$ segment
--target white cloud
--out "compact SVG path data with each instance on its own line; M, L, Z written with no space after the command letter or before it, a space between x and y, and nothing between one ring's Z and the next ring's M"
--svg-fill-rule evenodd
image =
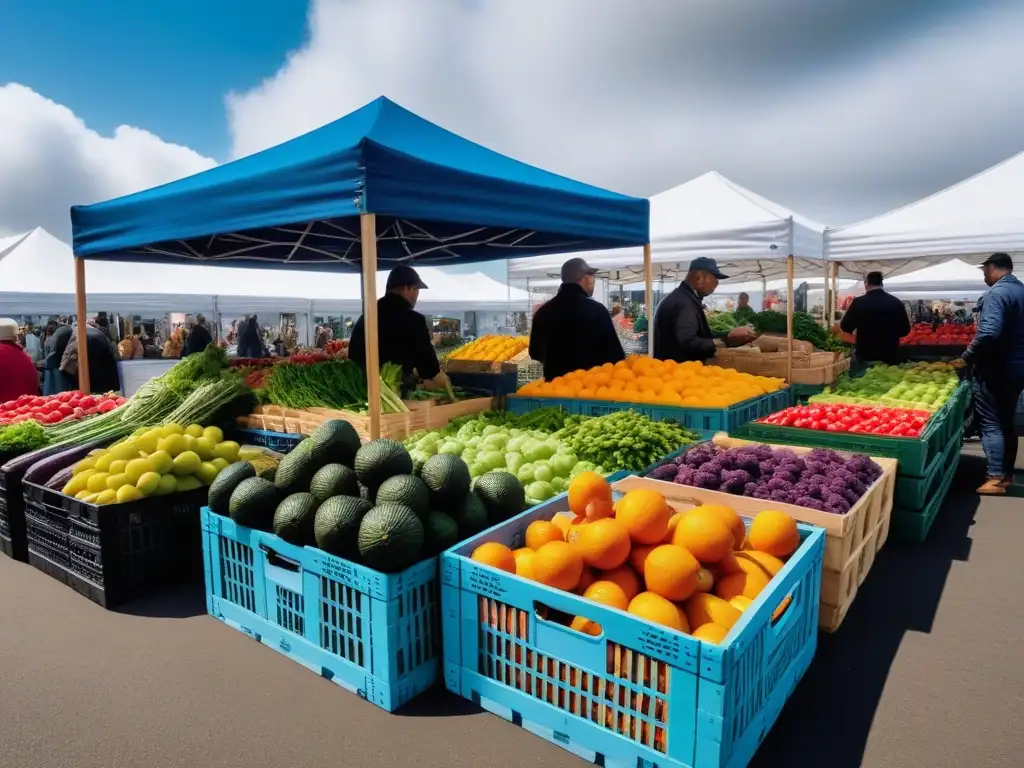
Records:
M21 85L10 84L0 87L0 232L24 232L38 225L66 240L70 240L69 210L72 205L96 202L137 191L212 167L216 162L185 147L165 142L148 131L130 126L118 126L112 136L103 136L91 129L70 110Z
M1015 73L1024 8L1018 3L949 4L906 0L898 14L880 0L790 0L786 13L778 5L650 0L598 4L584 0L485 2L473 0L313 0L308 44L290 56L276 75L251 90L227 97L234 156L248 154L322 125L383 94L441 124L501 151L562 173L636 194L652 194L712 168L767 196L830 223L841 224L923 196L1022 149L1024 80Z

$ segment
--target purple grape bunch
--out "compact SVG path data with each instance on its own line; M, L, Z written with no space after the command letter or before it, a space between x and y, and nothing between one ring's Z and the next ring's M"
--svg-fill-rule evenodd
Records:
M841 515L847 513L882 473L882 469L866 455L856 454L847 458L829 449L816 448L801 457L790 449L756 445L725 449L710 443L703 443L671 461L656 468L648 476L655 479L764 500L790 504Z

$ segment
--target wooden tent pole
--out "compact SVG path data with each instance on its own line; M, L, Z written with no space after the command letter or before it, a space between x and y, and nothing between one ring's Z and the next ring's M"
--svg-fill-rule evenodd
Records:
M831 262L831 271L832 301L830 309L829 324L829 330L835 321L836 313L838 306L838 262Z
M85 261L81 258L74 258L75 274L76 308L76 332L78 379L79 390L87 394L91 391L87 342L87 316L85 270Z
M651 246L648 242L643 248L645 291L645 298L647 313L648 356L654 358L654 302L653 279L653 267L651 257Z
M381 421L379 344L378 329L376 275L377 267L377 238L375 213L360 215L361 232L363 313L366 357L367 396L370 425L370 437L377 440L380 436Z
M822 325L827 330L830 326L830 309L832 300L830 276L831 272L831 263L826 260L823 261L824 269L823 296L822 319Z
M787 256L787 306L786 310L787 336L787 345L788 349L787 358L787 381L791 386L793 374L793 349L794 295L794 274L795 268L793 255Z

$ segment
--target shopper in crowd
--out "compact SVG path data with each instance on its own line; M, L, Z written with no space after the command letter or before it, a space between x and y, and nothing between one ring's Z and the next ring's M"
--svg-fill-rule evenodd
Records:
M1003 495L1012 483L1017 455L1018 441L1015 431L1015 412L1024 387L1024 285L1013 273L1012 257L1005 253L994 253L982 265L985 282L990 288L985 294L975 335L962 357L973 374L974 402L987 464L987 479L977 490L983 495Z
M610 314L606 308L592 299L596 282L596 269L590 266L581 258L572 258L561 266L561 284L557 294L538 309L533 320L529 345L529 356L542 364L545 378L549 380L578 369L585 369L623 360L625 355Z
M880 362L892 365L902 363L900 340L910 332L910 322L906 309L901 301L884 290L882 272L871 272L866 275L864 282L865 295L854 298L840 324L841 330L848 334L856 334L854 353L856 364L861 365L873 362Z
M183 351L183 356L187 356L198 352L202 352L213 340L204 315L200 313L195 316L195 323L191 326L188 338Z
M74 381L60 370L60 366L63 356L72 333L72 326L62 318L52 322L53 328L44 345L44 394L50 395L73 389L77 386L77 382Z
M326 349L328 342L333 338L333 331L331 327L327 326L318 326L315 345L317 349Z
M24 395L39 395L38 374L34 363L18 342L19 328L14 319L0 318L0 402L6 402Z
M257 316L255 314L246 316L238 326L237 333L238 338L237 349L237 356L244 358L262 358L267 356Z
M43 349L41 341L32 322L26 322L24 326L22 346L34 364L42 363L43 358Z
M738 297L738 302L734 314L737 320L743 323L747 323L751 321L756 314L756 311L750 305L749 295L745 292L741 292Z
M703 299L715 292L720 280L728 278L719 269L715 260L707 257L699 257L690 262L687 275L680 285L666 296L658 306L654 323L654 357L663 360L674 360L678 362L703 361L713 358L720 344L735 346L747 343L755 338L755 334L747 327L735 328L727 334L716 334L711 331L704 310Z
M118 350L121 360L135 360L144 358L144 346L141 338L142 334L142 327L137 325L132 327L132 334L121 341L118 345Z
M446 374L441 370L425 317L414 311L421 290L427 289L416 270L408 266L399 266L390 271L386 284L386 294L377 301L379 363L391 362L402 366L404 383L410 382L415 378L427 381L429 386L444 387L450 383ZM366 344L364 319L361 315L353 327L350 341L349 358L366 370Z
M90 389L92 394L100 394L112 391L121 391L118 365L118 355L107 329L99 323L106 318L98 317L86 323L86 335ZM79 363L77 329L77 324L72 331L61 361L60 370L74 381L78 382Z

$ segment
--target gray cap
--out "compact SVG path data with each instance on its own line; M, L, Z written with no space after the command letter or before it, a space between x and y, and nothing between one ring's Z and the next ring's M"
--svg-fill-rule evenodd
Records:
M598 270L588 265L584 259L577 257L569 260L564 263L561 268L561 279L563 283L567 283L576 282L585 276L596 274Z
M689 271L704 271L710 273L719 280L723 280L729 278L719 270L716 260L708 257L698 257L691 261L689 267Z

